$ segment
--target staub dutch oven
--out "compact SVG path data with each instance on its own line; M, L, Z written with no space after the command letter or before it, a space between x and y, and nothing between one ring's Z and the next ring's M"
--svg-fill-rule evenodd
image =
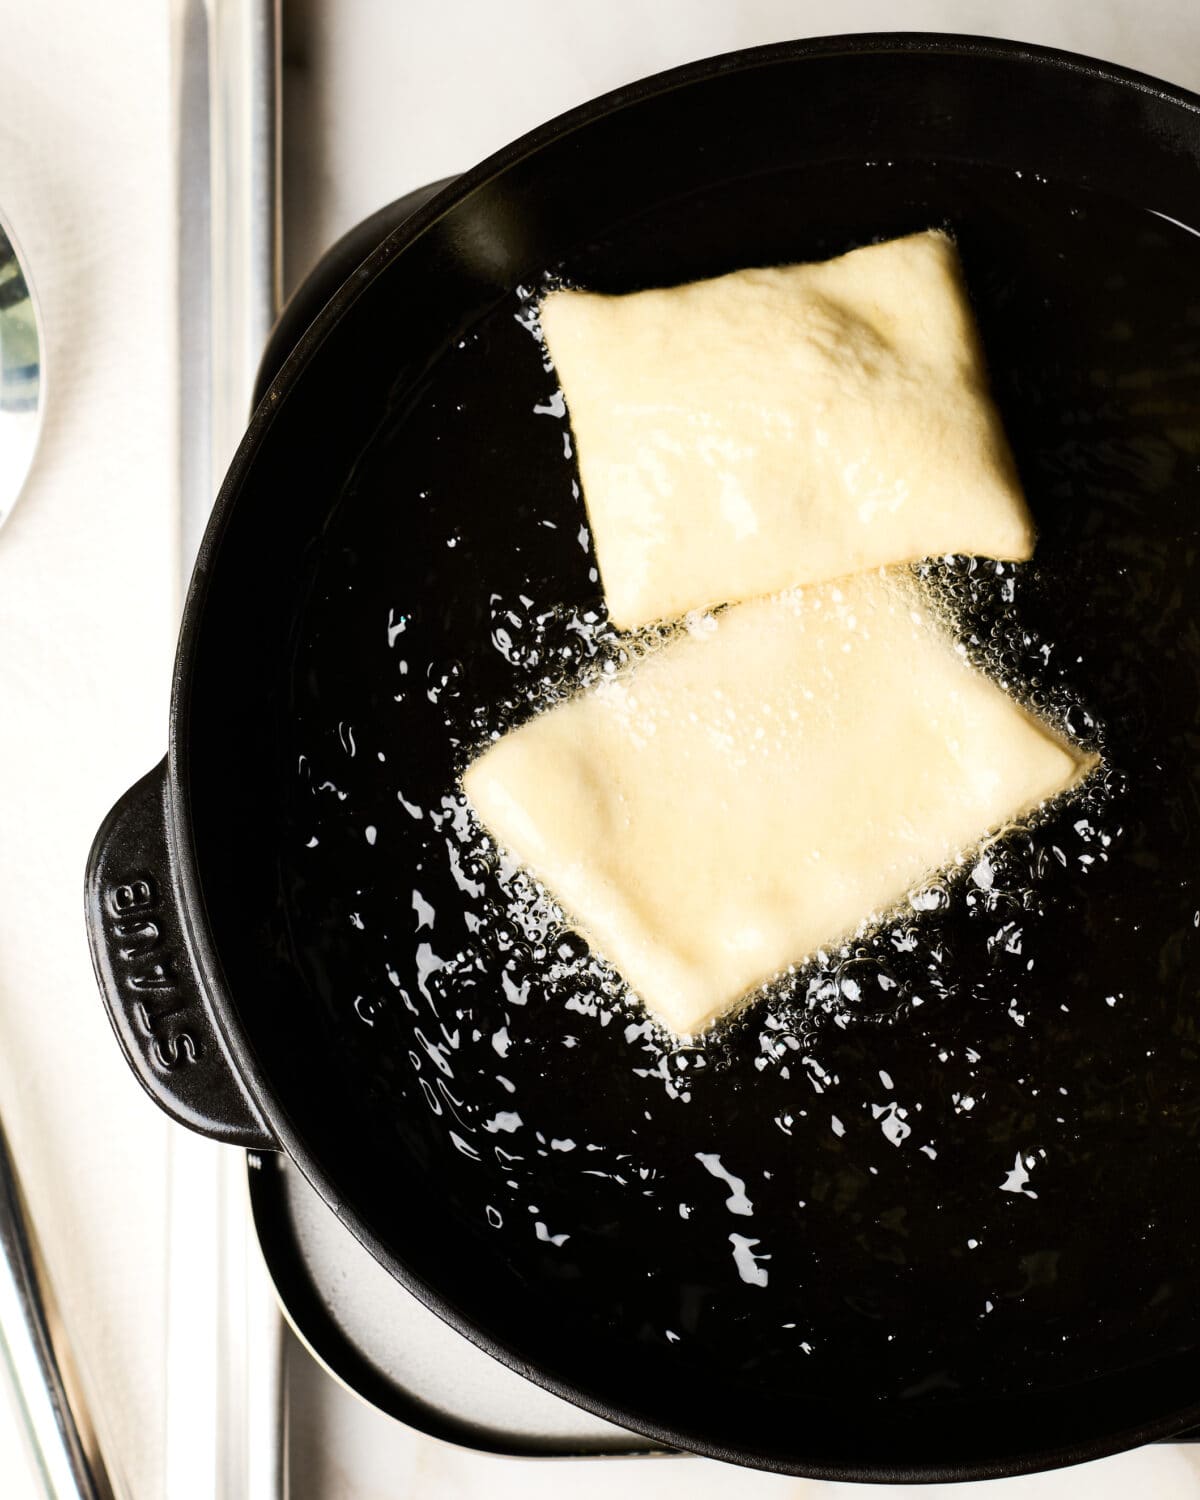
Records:
M258 408L222 489L185 605L166 759L121 799L97 836L87 877L87 916L101 991L130 1066L155 1102L188 1127L241 1147L285 1151L379 1262L447 1321L534 1382L664 1444L780 1471L854 1479L962 1479L1072 1463L1200 1423L1198 729L1200 617L1200 216L1200 100L1166 85L1084 59L980 39L901 35L816 40L708 60L607 96L534 132L447 187L378 244L308 328ZM933 884L901 920L819 959L703 1045L670 1046L602 965L472 827L457 786L471 753L622 649L607 625L562 403L535 332L537 296L555 279L612 292L812 258L935 224L956 235L999 402L1040 532L1035 563L1006 569L960 559L931 564L982 664L1103 757L1090 792L999 844L986 870Z

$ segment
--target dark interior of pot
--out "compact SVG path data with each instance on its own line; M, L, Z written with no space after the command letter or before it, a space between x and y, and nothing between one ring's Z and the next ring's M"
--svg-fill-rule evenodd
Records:
M873 1478L1011 1471L1115 1448L1193 1420L1200 1321L1200 1235L1193 1170L1200 1126L1195 995L1200 968L1197 547L1200 533L1200 265L1197 115L1148 89L1016 52L936 46L764 55L640 97L514 159L384 264L289 384L255 450L210 566L182 731L200 881L230 994L289 1144L360 1235L455 1320L539 1379L664 1440L766 1466ZM537 297L556 280L615 292L803 259L934 226L953 232L1040 541L1032 564L943 559L926 569L978 664L1102 759L1104 769L1045 819L1000 841L980 867L930 884L906 915L802 968L706 1043L682 1046L655 1032L610 971L482 836L463 805L457 777L487 738L570 692L626 649L607 622L558 385L536 334Z

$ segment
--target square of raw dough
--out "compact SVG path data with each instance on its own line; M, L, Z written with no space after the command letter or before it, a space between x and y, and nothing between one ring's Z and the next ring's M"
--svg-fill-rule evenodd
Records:
M657 1020L679 1035L696 1034L767 978L850 934L989 833L1073 785L1092 765L966 661L906 570L870 573L732 607L616 674L500 738L467 769L463 790L487 830L540 880L597 952L613 964Z
M825 263L742 270L710 280L619 296L563 289L545 296L540 324L562 387L575 442L584 496L611 619L623 629L870 568L950 553L1018 560L1031 556L1035 532L994 402L956 250L946 233L932 231L858 249Z

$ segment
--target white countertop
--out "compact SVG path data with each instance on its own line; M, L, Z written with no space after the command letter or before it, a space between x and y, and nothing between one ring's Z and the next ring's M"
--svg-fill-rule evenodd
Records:
M25 498L0 536L0 1059L0 1105L125 1492L136 1500L163 1496L166 1123L141 1093L120 1059L94 989L83 934L80 884L89 838L113 798L162 755L177 599L178 522L174 498L174 310L166 4L155 0L106 5L67 0L0 0L0 201L28 256L47 320L49 407L41 452ZM949 30L1011 36L1101 56L1200 90L1200 50L1194 0L839 0L656 0L503 0L285 0L285 190L289 285L348 226L403 191L462 169L545 118L628 80L703 55L798 35L873 29ZM837 1496L850 1488L760 1475L700 1460L514 1461L479 1456L415 1435L349 1398L292 1346L292 1492L300 1500L500 1500L506 1495L670 1497ZM987 1496L1200 1496L1200 1449L1165 1445L1069 1472L989 1485ZM25 1500L36 1493L10 1419L0 1401L0 1497Z
M160 1494L167 1123L132 1082L97 999L81 917L83 869L92 833L123 786L163 755L176 597L171 328L174 324L167 118L167 15L157 0L113 7L0 0L0 202L27 259L43 312L48 398L41 445L26 492L0 534L0 1089L0 1105L50 1267L119 1469L138 1498ZM0 1436L0 1495L12 1500L34 1493L5 1408Z

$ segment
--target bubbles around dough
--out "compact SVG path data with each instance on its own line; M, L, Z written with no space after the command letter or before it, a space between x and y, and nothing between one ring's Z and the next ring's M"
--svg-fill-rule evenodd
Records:
M897 905L914 885L1011 820L1018 819L1079 780L1096 763L1061 740L966 661L907 570L877 571L731 607L700 634L682 632L634 665L505 735L468 767L463 784L468 799L491 834L538 877L598 952L614 965L656 1018L677 1035L694 1035L765 980Z

